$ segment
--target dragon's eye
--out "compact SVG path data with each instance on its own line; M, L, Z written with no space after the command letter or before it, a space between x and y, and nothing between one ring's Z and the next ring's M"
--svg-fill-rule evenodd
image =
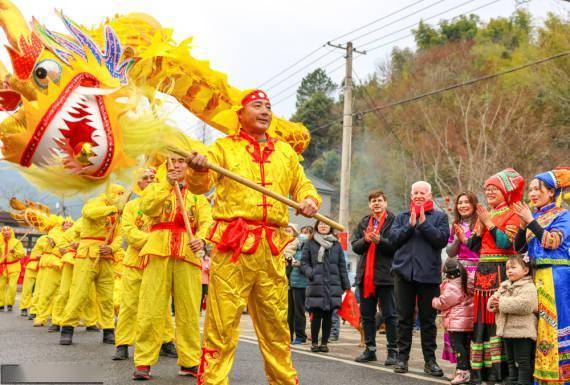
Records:
M43 60L36 65L33 71L33 77L36 84L40 87L44 89L48 87L50 79L54 83L56 83L60 80L62 69L60 64L53 60L47 59Z

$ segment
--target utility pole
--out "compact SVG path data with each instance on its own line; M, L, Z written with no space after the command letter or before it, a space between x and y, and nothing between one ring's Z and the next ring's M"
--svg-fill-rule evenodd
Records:
M353 48L352 42L347 42L345 46L333 44L329 42L326 44L335 48L346 50L346 69L344 85L344 98L343 121L342 149L341 164L340 200L339 217L339 222L348 230L349 214L349 193L350 179L351 157L352 123L352 69L353 51L362 54L366 54L366 51L359 51Z

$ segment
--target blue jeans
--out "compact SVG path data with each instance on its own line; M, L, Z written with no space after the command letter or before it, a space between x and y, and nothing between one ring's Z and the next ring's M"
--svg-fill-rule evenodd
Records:
M332 314L332 320L331 337L334 337L338 339L340 334L340 318L338 314L338 309L335 309Z

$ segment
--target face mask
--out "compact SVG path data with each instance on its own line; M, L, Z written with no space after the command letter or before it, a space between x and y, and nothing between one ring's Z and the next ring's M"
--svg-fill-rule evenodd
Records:
M308 240L308 236L305 234L300 234L298 237L298 239L302 242L304 242Z

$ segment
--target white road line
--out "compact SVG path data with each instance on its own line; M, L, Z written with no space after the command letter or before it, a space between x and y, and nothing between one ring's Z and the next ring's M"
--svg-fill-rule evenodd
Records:
M315 353L297 349L292 347L291 351L296 353L328 360L345 363L346 364L384 372L398 375L406 377L434 383L443 384L449 385L449 380L431 378L423 375L411 373L401 374L394 373L392 369L384 367L373 365L369 365L332 356L316 355ZM256 338L242 336L238 339L243 342L258 345Z

